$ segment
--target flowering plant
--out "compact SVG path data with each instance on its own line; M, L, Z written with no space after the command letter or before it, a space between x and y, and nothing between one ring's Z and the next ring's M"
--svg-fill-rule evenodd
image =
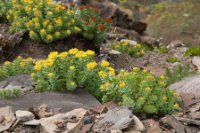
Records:
M128 42L114 42L111 46L111 48L120 52L129 54L130 56L135 57L140 57L144 55L144 52L145 50L140 44L132 45Z
M1 0L0 3L0 21L1 19L4 20L6 19L6 16L7 12L11 5L10 6L10 1L8 0Z
M111 19L102 19L99 14L97 9L96 9L89 7L84 6L80 6L77 11L77 14L75 15L75 19L77 23L77 24L82 30L81 35L87 39L92 40L97 44L98 44L105 40L108 32L111 25Z
M102 90L104 94L103 97L103 101L106 102L112 100L117 102L122 105L125 105L131 107L135 113L141 112L149 114L166 114L170 113L179 108L178 104L176 103L177 99L177 94L174 92L165 88L165 77L163 76L157 77L151 73L147 72L146 70L140 71L139 68L135 67L134 66L133 71L129 72L122 70L120 71L119 75L113 77L108 80L102 84L100 89Z
M7 19L10 21L11 25L11 31L28 31L31 39L39 41L43 41L47 43L49 43L55 40L65 38L72 34L70 33L76 32L80 32L80 28L76 26L75 27L74 13L73 8L68 7L64 6L59 3L55 3L54 4L52 0L32 0L34 1L26 0L12 0L12 7L8 12Z
M31 73L31 72L33 69L33 63L32 58L23 59L20 55L15 61L11 63L10 61L6 61L0 68L0 81L4 79L9 77L10 76L14 76L20 74L27 74Z

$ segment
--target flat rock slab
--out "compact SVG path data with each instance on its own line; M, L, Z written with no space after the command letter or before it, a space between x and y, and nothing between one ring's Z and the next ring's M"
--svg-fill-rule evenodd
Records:
M49 108L61 108L63 112L64 111L67 112L72 110L76 108L83 108L88 109L93 106L98 105L100 105L100 102L86 91L82 89L78 89L80 90L77 90L73 93L68 92L62 93L53 93L55 92L49 93L38 93L28 94L18 98L14 99L12 99L0 100L0 107L9 106L11 106L12 107L14 111L19 110L26 110L30 107L36 105L34 106L39 106L42 104L47 104Z
M193 75L195 76L188 77L182 80L171 85L169 88L175 90L180 93L187 93L195 95L196 97L200 97L200 75Z

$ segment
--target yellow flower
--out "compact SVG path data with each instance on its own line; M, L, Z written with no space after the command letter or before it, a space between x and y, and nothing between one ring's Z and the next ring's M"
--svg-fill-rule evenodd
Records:
M141 71L146 74L147 72L147 70L145 69Z
M111 64L107 61L103 60L101 64L102 67L107 67Z
M160 75L160 79L163 80L165 79L165 76L162 75L161 77Z
M70 70L74 70L75 68L75 66L70 66L69 68Z
M4 64L7 65L11 64L11 62L9 61L5 61Z
M59 57L64 58L68 56L68 52L63 52L59 54Z
M77 58L82 58L87 57L86 53L84 51L80 51L76 53L75 56Z
M78 49L77 48L73 48L69 50L69 54L72 54L73 55L77 53L78 51Z
M55 74L52 73L48 73L48 77L51 77Z
M115 75L115 69L111 67L108 67L108 71L109 69L108 73L111 75Z
M21 63L20 61L20 67L24 67L26 64L26 63L22 61Z
M119 83L120 88L121 87L125 87L126 85L126 83L122 81L122 82Z
M81 30L79 27L75 26L74 29L76 32L80 32Z
M163 96L162 99L163 101L167 101L167 97L165 96Z
M49 12L51 11L47 12L48 17L49 16L52 16L53 14L53 12Z
M140 69L137 67L133 67L133 71L136 72L138 72Z
M47 37L48 40L51 41L53 40L53 36L50 34L48 34Z
M67 35L70 35L71 33L71 31L69 30L67 30Z
M31 73L31 77L34 77L35 75L35 73Z
M174 104L174 108L177 109L179 109L179 104L175 103L177 104Z
M148 77L147 75L147 80L150 81L154 80L154 76L150 75Z
M27 6L26 8L25 6L25 11L28 12L32 11L31 10L31 8Z
M91 62L86 65L87 67L87 69L92 69L96 67L97 65L98 64L94 61L92 62Z
M90 50L88 50L87 49L86 54L90 56L94 56L95 52L94 54L94 51Z
M128 46L129 42L127 41L125 41L125 43L124 41L122 45L124 46Z
M26 62L32 62L34 60L30 57L23 60Z
M42 34L46 34L46 30L45 29L41 29L40 32Z
M107 75L105 71L99 71L98 74L101 78L106 78Z
M57 31L56 33L55 31L55 36L58 37L62 36L61 35L61 33Z
M34 68L35 70L40 71L42 68L42 66L38 64L39 65L35 65Z
M150 92L151 90L151 88L150 87L146 87L145 90L146 92Z
M137 44L136 47L137 48L139 49L140 47L141 49L141 45L139 44Z
M54 59L58 56L58 52L54 51L56 52L50 52L49 56L48 54L48 59Z

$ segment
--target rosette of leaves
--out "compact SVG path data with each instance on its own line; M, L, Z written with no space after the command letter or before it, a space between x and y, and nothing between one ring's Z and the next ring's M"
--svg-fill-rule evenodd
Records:
M97 44L99 44L103 42L106 39L107 33L108 32L111 25L111 19L102 19L99 14L97 9L92 8L90 7L84 6L80 6L78 9L76 14L75 17L77 25L81 28L81 35L87 39L92 40Z

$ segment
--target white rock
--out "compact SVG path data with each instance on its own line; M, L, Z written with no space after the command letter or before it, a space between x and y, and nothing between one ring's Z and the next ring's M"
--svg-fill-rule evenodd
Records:
M121 39L123 40L120 40L120 42L127 42L131 45L137 45L137 42L132 40L125 39Z
M32 126L38 126L40 124L40 120L33 119L33 120L22 123L25 125Z
M109 52L109 54L118 55L122 53L116 50L112 50Z
M64 123L65 127L64 131L62 130L63 132L61 133L75 133L79 131L83 124L84 120L84 116L88 113L87 110L86 110L82 108L78 108L80 109L75 109L67 113L59 114L55 115L51 117L45 118L40 119L40 122L42 133L57 133L55 132L60 130L59 129L57 125L54 123L59 122ZM68 122L70 121L65 122L65 119L68 118L72 117L72 116L76 118L78 120L75 122Z
M25 122L25 121L29 121L34 119L35 117L33 113L28 111L18 110L17 112L16 110L16 115L17 119L18 119Z
M143 124L139 119L140 118L138 118L134 115L133 114L134 123L135 123L134 127L134 131L144 131L145 129L144 125Z

